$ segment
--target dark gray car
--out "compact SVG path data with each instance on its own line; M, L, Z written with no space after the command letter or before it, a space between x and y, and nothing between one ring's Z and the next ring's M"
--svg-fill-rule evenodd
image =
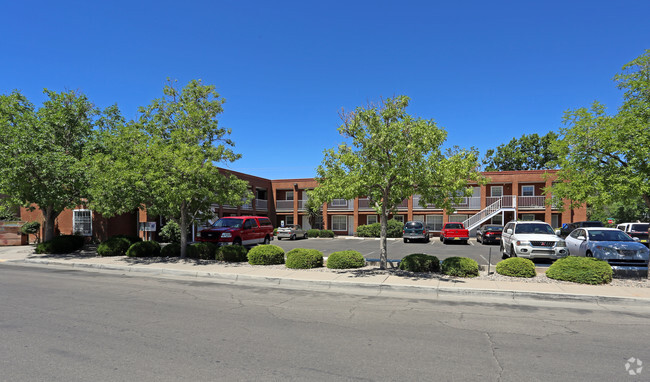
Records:
M403 230L403 241L406 243L412 240L417 240L427 242L429 242L429 230L423 222L417 221L410 221L405 223Z

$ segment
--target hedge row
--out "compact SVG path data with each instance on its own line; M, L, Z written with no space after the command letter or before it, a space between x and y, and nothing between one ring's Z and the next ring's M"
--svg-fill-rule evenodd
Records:
M381 231L381 223L374 223L369 225L362 225L357 228L357 233L356 233L358 237L380 237ZM393 219L389 219L387 223L387 238L401 238L403 233L403 223Z
M307 232L307 236L311 238L321 237L322 238L333 238L335 235L333 231L329 230L309 229Z

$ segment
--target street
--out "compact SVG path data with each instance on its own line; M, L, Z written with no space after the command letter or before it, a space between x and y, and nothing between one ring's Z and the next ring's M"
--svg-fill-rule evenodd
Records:
M540 301L517 303L505 300L448 298L436 300L376 297L219 284L193 279L134 276L0 264L0 381L63 381L292 380L299 381L366 380L421 380L542 381L649 380L650 371L646 368L633 378L625 368L631 357L650 363L650 306L603 306L582 302L560 303Z

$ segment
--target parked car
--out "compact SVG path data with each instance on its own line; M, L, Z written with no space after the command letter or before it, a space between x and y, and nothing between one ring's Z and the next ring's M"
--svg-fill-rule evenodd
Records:
M616 228L628 234L629 236L638 238L640 242L649 247L649 238L648 231L650 227L650 223L636 222L638 223L625 223L619 224Z
M273 232L274 228L269 218L260 216L236 216L234 217L223 217L218 220L209 228L200 231L195 240L201 242L212 242L218 245L231 245L231 244L248 246L259 244L268 244L273 238Z
M560 229L559 236L563 238L567 237L572 231L578 228L587 227L604 227L603 223L599 221L579 221L581 222L576 222L564 224Z
M290 240L294 240L297 238L307 238L307 231L303 230L301 226L296 224L292 224L284 227L279 227L277 230L277 239L280 240L283 238L289 238Z
M566 247L565 241L556 235L554 230L548 223L540 221L511 221L505 225L502 235L500 250L503 258L514 257L556 259L564 257L569 255L569 251Z
M464 227L463 223L455 222L451 222L444 224L440 234L440 240L445 244L449 241L461 241L467 244L469 240L469 231Z
M574 230L566 239L566 243L571 255L593 257L607 261L615 271L618 270L631 271L647 276L650 256L650 250L636 239L616 228L592 228L586 227Z
M429 233L430 233L428 228L423 222L419 221L409 221L405 223L403 230L403 238L404 244L412 240L418 240L426 242L430 241Z
M503 229L503 226L499 225L489 225L489 224L481 227L477 230L476 234L476 238L477 242L480 242L484 244L491 243L500 243Z

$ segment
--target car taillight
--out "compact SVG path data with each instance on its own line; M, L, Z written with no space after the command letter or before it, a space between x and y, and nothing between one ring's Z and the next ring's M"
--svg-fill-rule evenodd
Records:
M424 229L422 233L423 235L426 234L426 232Z

